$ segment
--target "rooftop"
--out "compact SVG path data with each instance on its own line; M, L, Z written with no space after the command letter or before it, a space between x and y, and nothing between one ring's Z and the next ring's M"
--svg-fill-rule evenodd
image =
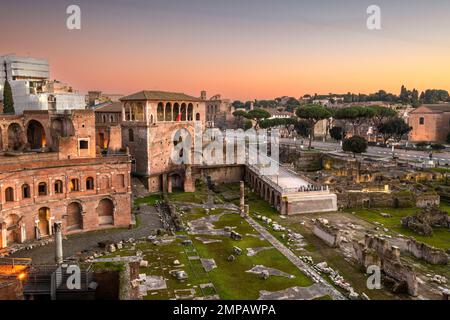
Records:
M419 107L410 113L415 113L417 110L420 114L421 110L419 110L425 108L428 109L429 111L436 112L450 112L450 103L445 103L441 104L424 104Z
M199 98L187 95L182 93L159 91L144 90L124 97L119 100L123 101L138 100L162 101L186 101L197 102L204 101Z
M121 112L122 110L122 103L120 102L107 102L94 107L95 112L117 112Z

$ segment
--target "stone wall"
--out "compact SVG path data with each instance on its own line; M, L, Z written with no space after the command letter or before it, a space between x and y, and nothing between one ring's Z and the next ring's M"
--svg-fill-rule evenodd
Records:
M374 265L379 266L385 275L397 282L397 284L394 288L394 290L404 287L408 293L413 296L417 296L418 292L418 283L416 274L411 267L402 263L400 259L400 248L393 246L391 246L387 240L378 236L373 236L366 234L364 241L353 240L353 246L355 253L357 262L365 268Z
M435 248L411 238L407 240L406 251L413 255L413 256L417 258L425 261L432 264L440 264L444 265L448 264L449 258L444 250Z
M421 208L423 208L431 206L439 206L440 204L440 196L437 194L419 194L416 198L416 207Z
M416 206L420 208L435 204L439 205L440 201L439 195L435 194L428 194L424 195L420 194L414 194L413 192L403 191L398 192L394 191L390 192L373 192L353 191L345 192L337 193L338 205L339 208L383 208L387 207L400 208L406 208Z
M319 219L315 219L314 221L314 225L313 232L314 234L325 242L330 246L334 248L336 248L340 246L341 241L341 237L340 230L337 228L327 224L325 220Z
M235 183L239 182L243 179L245 172L245 165L224 165L222 166L213 166L203 167L205 166L200 167L195 170L195 177L204 181L204 177L210 177L212 183Z
M303 171L318 171L323 168L322 164L323 154L320 152L308 151L304 151L296 146L285 145L281 145L279 151L280 163L286 163L293 164L296 170Z

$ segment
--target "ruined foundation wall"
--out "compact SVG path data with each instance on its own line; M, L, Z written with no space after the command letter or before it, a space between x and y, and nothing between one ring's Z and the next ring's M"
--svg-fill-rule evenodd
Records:
M438 249L430 246L424 243L419 242L411 238L407 240L406 251L411 254L415 257L423 260L429 263L434 264L441 264L445 265L448 264L449 257L444 250Z
M200 168L199 170L196 170L198 174L195 176L199 178L199 173L203 177L209 177L213 183L235 183L239 182L244 179L245 169L245 165L224 165L222 166L213 166Z
M402 263L400 259L400 248L390 245L386 239L377 236L373 236L366 234L365 242L353 240L353 245L358 263L365 268L371 265L376 265L380 266L384 273L389 277L405 285L409 294L417 297L418 283L416 275L413 269L409 266Z
M333 227L318 219L317 218L314 222L314 226L313 231L314 234L325 242L330 246L336 248L340 246L341 241L341 237L339 229Z

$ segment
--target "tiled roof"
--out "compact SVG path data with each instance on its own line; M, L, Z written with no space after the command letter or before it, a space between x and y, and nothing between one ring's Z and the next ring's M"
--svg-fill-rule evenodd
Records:
M427 109L432 112L440 112L438 113L445 112L450 112L450 104L423 104L415 110L410 113L414 113L418 110L419 113L422 112L423 108ZM422 110L419 110L420 109Z
M122 103L120 102L107 102L95 108L95 112L121 112L122 110Z
M120 99L121 101L138 100L142 100L165 101L193 101L191 102L204 101L199 98L187 95L183 93L170 92L158 91L154 91L144 90L122 98Z

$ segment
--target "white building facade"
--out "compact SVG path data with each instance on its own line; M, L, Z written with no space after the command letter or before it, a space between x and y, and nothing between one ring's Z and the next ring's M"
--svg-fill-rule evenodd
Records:
M70 87L62 83L55 81L50 81L50 70L48 60L25 57L18 57L14 55L0 56L0 99L3 99L3 89L6 78L11 86L16 114L20 114L27 110L43 110L60 111L74 109L85 109L86 104L85 100L85 96L75 91Z

